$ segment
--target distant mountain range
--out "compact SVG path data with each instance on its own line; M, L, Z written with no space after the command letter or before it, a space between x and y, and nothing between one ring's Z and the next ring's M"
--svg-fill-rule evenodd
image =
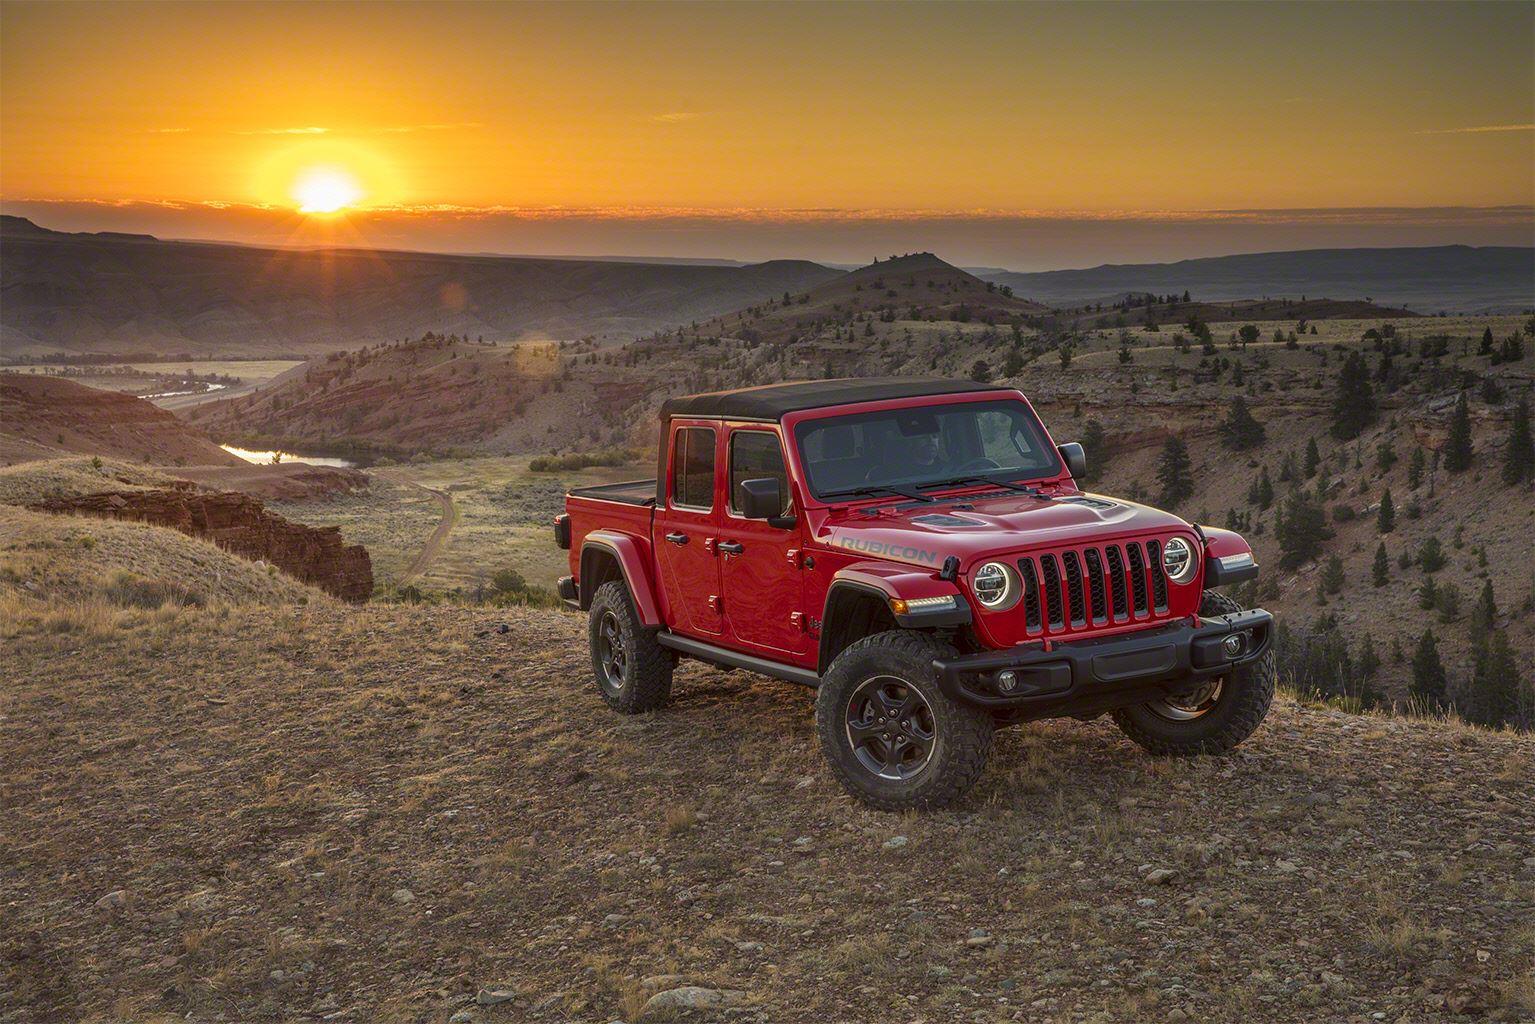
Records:
M68 352L189 354L195 356L311 354L440 332L500 341L528 337L577 338L591 334L622 338L713 316L838 277L842 273L807 261L782 260L742 267L433 254L355 249L277 249L210 243L162 241L149 236L55 232L13 215L0 217L0 350L8 357Z
M0 357L35 358L58 353L97 353L117 357L303 357L438 332L494 341L596 337L600 343L620 342L666 328L708 326L716 334L750 321L761 338L786 337L812 323L839 320L860 309L892 316L979 318L993 322L1090 304L1110 307L1128 294L1189 295L1200 303L1266 298L1339 300L1367 316L1373 306L1407 308L1417 312L1518 312L1535 306L1535 249L1449 247L1296 251L1034 273L981 268L973 276L924 253L849 272L800 259L749 265L425 253L364 249L294 249L156 239L147 235L55 232L16 216L0 216ZM1259 311L1230 309L1226 315L1256 317ZM1317 318L1342 313L1319 309L1302 314ZM781 305L786 293L797 296L792 309Z
M1323 249L1224 256L1158 264L1104 265L1089 269L1020 273L981 267L971 271L982 278L1011 286L1015 293L1058 307L1113 301L1127 293L1190 293L1195 300L1208 301L1271 297L1352 300L1367 299L1379 305L1409 308L1422 313L1453 312L1521 312L1535 307L1535 248L1455 246L1404 248Z

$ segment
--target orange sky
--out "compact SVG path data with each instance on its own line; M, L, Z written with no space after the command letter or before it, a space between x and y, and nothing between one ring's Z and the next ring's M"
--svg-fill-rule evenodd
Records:
M1535 206L1535 4L1221 5L464 6L74 5L5 3L0 34L0 195L7 207L131 201L198 206L199 223L217 224L219 204L291 210L293 180L312 166L340 167L359 181L363 207L426 220L448 245L455 220L560 206L605 219L679 214L726 222L802 218L796 211L920 211L923 217L1010 213L1165 220L1170 210ZM226 217L232 237L249 229Z

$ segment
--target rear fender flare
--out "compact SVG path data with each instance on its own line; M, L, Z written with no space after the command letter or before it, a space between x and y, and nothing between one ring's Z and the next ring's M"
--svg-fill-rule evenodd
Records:
M597 530L587 535L582 544L580 600L583 610L589 608L596 587L590 585L598 560L609 555L614 559L633 599L636 611L642 623L649 628L657 628L663 625L644 551L635 538L615 531Z

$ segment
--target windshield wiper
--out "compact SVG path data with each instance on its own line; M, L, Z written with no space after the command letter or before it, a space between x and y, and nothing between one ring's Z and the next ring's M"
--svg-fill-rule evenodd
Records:
M922 489L959 486L967 484L982 483L1035 496L1041 496L1041 492L1034 488L1029 486L1008 481L998 480L988 476L971 475L930 482L918 485Z
M889 485L876 485L828 492L821 496L825 498L862 496L871 497L886 494L898 496L921 502L932 502L933 498L917 491Z

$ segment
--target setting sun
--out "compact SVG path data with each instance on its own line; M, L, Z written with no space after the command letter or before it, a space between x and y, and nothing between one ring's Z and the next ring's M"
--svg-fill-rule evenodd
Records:
M314 168L304 172L295 182L292 191L293 198L298 202L300 212L312 214L329 214L338 212L357 203L364 194L355 177L345 171L333 168Z

